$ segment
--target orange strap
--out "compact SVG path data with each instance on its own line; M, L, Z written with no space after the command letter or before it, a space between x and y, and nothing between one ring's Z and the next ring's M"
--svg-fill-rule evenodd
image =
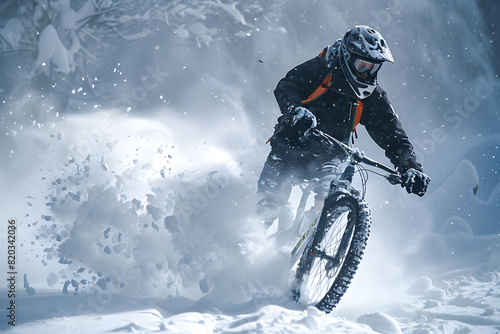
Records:
M324 79L319 87L306 99L301 101L302 104L307 104L315 100L321 96L327 91L331 84L332 80L332 76L330 72L329 72ZM352 131L355 131L357 126L360 122L362 114L364 102L358 99L356 103L355 116L354 124ZM326 47L317 57L325 57L327 49Z
M330 73L328 73L324 79L319 87L306 99L301 101L302 104L306 104L314 100L322 95L330 87L332 79L332 77ZM318 57L322 58L326 56L326 54L328 47L326 47L319 53Z
M319 87L306 99L301 101L302 104L306 104L311 102L319 97L324 93L325 93L330 86L332 80L332 76L329 72L326 77L324 79Z
M357 104L356 102L355 120L354 125L352 131L354 131L356 130L356 126L360 123L361 115L362 117L363 105L365 103L358 99Z
M310 103L318 98L325 93L331 84L332 78L331 74L329 73L325 78L320 86L306 99L301 101L302 105ZM356 131L355 130L360 121L362 114L364 102L358 99L356 103L355 118L353 127L352 131Z

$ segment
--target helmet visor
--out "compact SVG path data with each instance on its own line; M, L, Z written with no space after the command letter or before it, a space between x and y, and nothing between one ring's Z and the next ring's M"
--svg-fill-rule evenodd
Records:
M380 63L376 63L365 60L358 58L356 58L353 63L353 68L357 73L358 74L368 74L372 75L376 73L380 68L382 64Z

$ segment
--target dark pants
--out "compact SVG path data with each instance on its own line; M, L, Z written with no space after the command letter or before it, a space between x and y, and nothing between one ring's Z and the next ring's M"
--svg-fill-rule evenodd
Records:
M332 153L317 148L306 143L302 144L290 144L286 139L276 138L271 142L271 151L266 160L258 182L258 194L262 196L261 204L259 209L263 215L265 219L271 221L275 219L278 213L279 209L286 205L292 189L292 186L303 183L304 181L322 177L322 164L335 158Z

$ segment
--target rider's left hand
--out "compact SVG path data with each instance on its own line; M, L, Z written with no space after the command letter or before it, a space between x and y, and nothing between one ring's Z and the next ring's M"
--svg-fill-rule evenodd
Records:
M402 184L401 182L402 187L406 188L407 192L416 194L421 197L426 193L429 184L431 179L423 172L413 168L409 168L402 176Z
M303 107L298 106L296 107L291 107L290 114L292 117L292 121L291 123L292 127L296 129L303 136L308 130L316 128L317 124L317 120L314 114L313 114L307 109Z

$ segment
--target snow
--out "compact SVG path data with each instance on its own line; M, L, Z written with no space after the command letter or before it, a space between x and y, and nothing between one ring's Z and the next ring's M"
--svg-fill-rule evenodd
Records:
M3 28L0 28L0 34L10 48L14 48L18 47L18 42L21 36L21 31L22 23L17 19L9 19Z
M366 314L357 319L357 322L368 325L372 329L377 332L381 333L392 334L400 334L401 330L399 324L391 317L379 311L380 312L374 313Z
M221 314L190 312L165 317L156 308L148 308L138 311L128 311L105 315L83 315L53 319L44 323L40 323L24 326L18 326L13 330L9 330L5 333L27 333L40 334L49 331L56 333L107 333L111 332L122 333L138 332L145 333L151 333L155 332L166 333L252 333L265 331L267 333L323 333L335 327L335 333L374 333L367 325L355 323L333 317L327 317L316 309L312 307L302 311L291 310L270 304L255 312L233 316Z
M47 72L51 65L59 72L66 74L70 73L73 61L70 57L71 57L61 42L56 31L52 25L48 25L40 34L38 58L36 60L36 65L38 69Z
M243 14L236 8L236 3L229 4L225 4L223 3L219 0L217 0L217 5L219 6L225 11L232 16L235 20L243 25L248 25Z
M399 306L399 310L395 311L396 317L407 317L413 321L405 325L401 324L404 333L407 328L411 328L418 333L431 333L446 330L451 332L458 331L480 333L490 333L499 331L500 318L497 314L498 305L498 296L495 292L498 288L499 272L484 273L476 273L472 276L466 275L455 275L443 278L437 283L437 287L432 284L418 293L412 288L411 295L417 294L419 298L415 301L410 295L406 295L407 301ZM428 277L422 279L428 281Z
M195 2L198 6L171 5L160 17L168 19L172 35L164 31L150 42L145 38L132 45L126 41L90 60L86 80L92 78L97 96L82 81L77 87L62 87L80 64L76 55L86 51L75 31L96 11L92 1L85 2L79 10L64 0L50 2L61 7L60 15L40 28L34 58L18 60L27 73L32 62L38 81L10 81L11 75L1 77L0 195L4 222L0 231L0 244L7 245L6 219L13 216L17 222L16 327L9 326L8 291L10 287L4 246L0 251L0 280L8 283L0 287L0 332L5 333L223 333L499 333L500 253L498 154L498 82L488 58L487 44L477 36L486 36L475 3L409 3L397 10L397 0L388 6L379 2L295 2L281 11L253 17L240 2ZM328 316L313 307L292 302L290 287L290 251L267 236L263 225L254 217L256 181L269 149L266 143L279 112L271 92L280 78L295 64L312 57L359 21L377 27L389 44L397 62L383 67L380 78L414 145L427 173L433 178L427 195L419 199L373 175L368 182L367 197L373 216L373 227L363 259L351 285L337 307ZM3 51L22 46L21 19L6 17L1 28ZM356 143L368 156L387 162L381 151L360 128L360 138ZM35 22L44 22L44 7L38 4L34 16ZM10 70L9 52L2 52L3 72ZM50 82L50 65L62 80ZM91 39L93 33L89 24L80 32ZM214 19L213 11L219 8L224 20ZM100 81L116 88L101 91ZM67 111L59 105L68 96Z
M47 291L39 292L33 296L24 295L17 300L23 307L16 327L3 329L5 333L46 333L50 331L60 333L106 333L110 332L125 333L135 331L145 333L161 332L170 333L252 333L256 332L275 333L323 333L330 330L339 333L493 333L500 329L500 316L497 311L500 306L498 287L500 283L500 275L497 271L490 273L475 273L476 276L455 274L435 282L426 277L417 280L406 293L402 293L398 303L387 305L384 312L367 313L353 320L325 314L313 307L299 308L288 302L278 302L269 300L227 307L182 299L163 300L159 299L126 297L122 295L113 295L103 304L96 303L89 307L89 295L67 296Z

